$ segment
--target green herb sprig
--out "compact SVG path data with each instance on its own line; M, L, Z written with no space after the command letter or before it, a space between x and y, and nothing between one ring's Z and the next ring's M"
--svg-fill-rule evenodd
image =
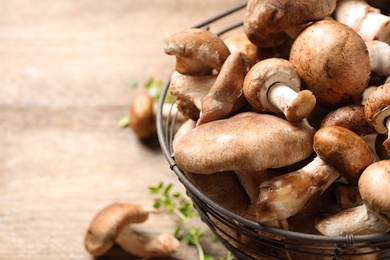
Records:
M193 225L192 220L199 218L199 213L195 210L191 201L188 197L180 192L176 192L172 191L173 184L166 184L160 181L157 185L148 187L151 194L159 196L155 200L153 206L158 209L164 209L168 212L176 215L178 224L174 231L174 236L187 244L195 246L198 252L199 260L223 260L222 257L216 259L205 254L201 243L201 239L205 233L205 228ZM233 260L234 258L230 252L227 252L226 260ZM215 235L212 238L212 242L219 242Z

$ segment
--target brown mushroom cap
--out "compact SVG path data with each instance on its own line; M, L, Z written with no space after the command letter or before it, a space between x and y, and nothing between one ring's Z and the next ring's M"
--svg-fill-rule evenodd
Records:
M260 56L260 52L259 48L250 41L244 32L240 32L228 36L228 37L224 39L224 42L229 49L231 53L238 51L245 53L248 57L252 65L256 63L259 60Z
M185 75L208 75L212 73L213 69L219 71L222 65L231 52L220 37L215 34L207 30L195 28L191 28L180 31L174 34L168 38L164 46L164 50L167 55L176 55L176 71Z
M364 114L367 121L375 128L378 133L383 134L387 134L388 130L385 124L385 120L390 114L390 82L377 88L371 92L366 101L364 108Z
M359 135L376 132L372 125L367 122L364 115L364 105L358 104L350 104L352 105L347 105L333 110L328 113L321 122L320 128L333 125L341 126L350 130L354 132Z
M113 203L101 210L94 218L91 222L85 237L84 244L88 252L95 256L101 255L108 251L114 244L117 237L124 228L131 223L141 223L147 220L149 215L149 211L142 207L135 205L124 203Z
M319 157L330 164L337 169L350 184L357 184L359 178L364 169L368 166L373 163L373 159L370 148L362 138L352 131L340 126L328 126L319 129L314 136L313 147Z
M377 162L376 162L367 167L361 175L358 185L361 196L366 206L377 218L390 227L390 184L390 160L382 160Z
M334 20L327 19L316 22L306 28L297 38L291 47L290 58L291 63L297 68L298 74L302 80L306 88L312 91L316 98L318 105L326 107L334 107L352 103L360 98L368 84L370 77L371 70L369 57L366 45L361 37L349 27Z
M156 129L155 123L154 104L154 100L149 94L145 93L139 93L134 99L131 105L129 113L130 121L130 126L137 136L142 139L148 138L155 133Z
M268 46L260 46L263 44L264 40L270 37L277 39L276 44L280 43L284 35L283 31L291 27L322 19L330 15L334 10L336 6L336 0L318 2L314 0L298 1L274 0L249 0L247 6L244 18L244 29L250 40L260 47L270 47Z
M222 67L220 72L217 77L215 82L207 95L202 98L201 105L201 110L200 117L197 123L199 125L215 120L225 118L232 114L233 111L241 108L247 103L243 94L243 84L245 76L249 70L251 65L247 55L241 52L233 52L226 60Z
M281 118L271 115L252 112L243 112L229 118L213 121L195 128L183 136L177 141L174 153L176 163L178 167L185 171L195 173L208 174L216 172L236 170L259 171L267 168L280 167L293 164L306 158L313 152L312 147L312 138L314 133L312 128L301 122L290 122Z

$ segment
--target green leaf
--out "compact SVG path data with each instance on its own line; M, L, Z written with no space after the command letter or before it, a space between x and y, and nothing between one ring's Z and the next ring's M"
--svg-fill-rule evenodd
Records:
M138 85L138 81L135 79L130 79L129 83L129 87L132 88L136 88Z
M118 124L120 126L118 127L124 128L129 126L130 124L130 118L126 116L127 117L124 117L120 120Z

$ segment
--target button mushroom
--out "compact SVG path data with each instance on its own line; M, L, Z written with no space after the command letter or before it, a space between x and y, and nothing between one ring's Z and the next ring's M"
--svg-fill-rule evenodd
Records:
M309 89L315 96L317 105L331 108L352 103L360 99L369 82L371 71L369 56L366 45L362 38L354 31L349 27L334 20L326 19L314 23L307 27L295 40L291 48L290 57L290 61L296 68L305 88Z
M388 154L390 155L390 141L388 137L389 133L389 127L390 122L389 118L390 112L390 82L377 88L371 92L366 101L364 108L364 114L366 119L376 130L380 134L387 134L387 139L383 142L383 146L384 146Z
M335 9L334 14L335 19L342 23L347 25L353 29L366 41L379 40L390 44L390 17L381 13L380 9L375 8L369 5L366 1L362 0L339 0Z
M301 122L290 122L281 118L271 115L252 112L243 112L228 118L210 122L197 127L181 137L176 143L176 148L174 152L175 161L179 168L188 172L203 174L209 174L222 171L238 170L257 171L269 168L281 167L295 163L304 159L312 154L312 140L314 132L311 127Z
M364 204L362 205L344 210L334 215L319 217L316 222L316 227L322 234L330 236L335 236L339 235L343 232L349 235L355 235L372 234L390 231L390 206L389 199L390 195L389 191L390 179L390 160L381 160L367 167L361 175L358 186Z
M253 108L259 111L269 111L277 113L282 112L288 121L298 121L307 117L312 111L317 101L311 91L307 90L300 91L301 82L294 66L287 60L279 58L269 58L261 61L255 64L249 71L245 78L243 91L246 98Z
M260 184L260 191L256 207L257 221L262 222L288 218L298 213L314 199L325 191L341 175L347 179L356 182L361 173L366 167L372 163L372 159L370 151L367 145L362 138L348 129L337 126L330 126L319 129L315 134L313 141L313 147L317 155L312 162L309 163L301 169L267 180Z
M231 53L221 38L215 34L207 30L195 28L190 28L178 32L170 36L167 40L164 46L164 50L166 54L176 56L176 71L185 75L210 75L215 70L219 71L229 54Z
M152 137L156 132L156 122L157 104L151 96L145 92L137 93L133 100L131 105L129 111L130 126L134 133L141 139L146 139ZM178 110L176 104L166 103L163 106L162 112L164 121L168 118L172 119L176 114L176 120L179 122L184 122L185 118Z
M251 66L248 56L241 52L232 52L226 60L221 69L213 85L207 94L201 99L201 110L199 119L197 123L198 126L211 121L225 118L229 116L246 105L246 100L243 94L243 85L244 79Z
M146 221L150 213L155 211L154 209L126 203L113 203L102 209L93 219L85 235L84 244L87 251L94 256L99 256L104 254L116 243L125 251L133 255L145 257L159 257L168 256L176 252L180 244L178 240L167 234L162 234L155 237L144 237L132 231L130 224L139 223Z
M244 16L244 30L252 42L261 47L266 44L275 46L284 40L285 35L284 31L292 27L308 23L309 22L322 19L332 14L336 6L336 0L323 1L319 2L314 0L298 1L255 0L249 0L247 6ZM269 39L272 39L271 44L269 44ZM265 47L271 47L266 45Z

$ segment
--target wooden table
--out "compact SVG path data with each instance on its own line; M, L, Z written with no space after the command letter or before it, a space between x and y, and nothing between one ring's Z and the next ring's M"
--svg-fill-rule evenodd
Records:
M156 139L143 143L127 128L118 127L119 120L127 115L134 91L128 84L133 79L137 80L140 87L150 77L165 80L173 69L175 59L164 54L162 46L166 37L181 29L189 27L242 2L238 0L199 0L195 1L171 0L134 1L130 0L102 1L85 0L49 1L18 0L1 2L0 25L0 259L89 259L93 258L84 250L83 239L90 220L103 207L114 202L127 202L146 205L152 205L154 197L148 192L148 187L161 181L174 184L175 189L184 190L169 167ZM176 224L174 218L168 214L154 215L145 223L137 227L141 232L149 233L172 232ZM183 244L178 252L171 259L197 259L196 249ZM134 259L115 246L109 253L98 259ZM205 243L207 255L224 256L226 250L218 244Z

